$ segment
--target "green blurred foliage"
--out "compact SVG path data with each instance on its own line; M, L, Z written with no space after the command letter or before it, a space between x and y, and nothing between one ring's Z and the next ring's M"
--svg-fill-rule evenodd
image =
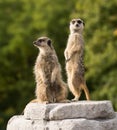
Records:
M31 43L37 38L44 35L50 37L52 40L58 56L60 62L62 66L64 80L66 81L66 77L64 68L65 66L64 61L64 57L63 53L66 46L67 40L69 33L69 21L73 18L80 18L84 19L86 25L84 30L85 46L85 55L86 77L88 87L90 91L92 100L112 100L115 110L117 110L117 45L117 17L116 13L117 5L117 0L110 1L104 0L103 1L99 0L83 0L71 0L66 1L62 0L57 0L53 1L49 0L10 0L0 0L0 129L5 130L6 124L8 120L12 115L21 113L28 102L35 97L35 84L33 72L33 68L38 51ZM81 96L81 101L83 98ZM71 95L68 97L71 98Z

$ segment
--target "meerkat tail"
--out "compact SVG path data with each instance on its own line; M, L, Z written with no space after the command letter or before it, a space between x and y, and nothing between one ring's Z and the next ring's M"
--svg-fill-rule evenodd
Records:
M86 85L87 84L82 84L81 86L85 93L87 101L88 100L90 100L89 90L88 89Z

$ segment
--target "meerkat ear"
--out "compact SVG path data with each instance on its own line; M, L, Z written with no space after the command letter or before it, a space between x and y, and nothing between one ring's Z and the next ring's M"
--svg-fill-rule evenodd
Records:
M84 27L85 25L84 20L83 22Z
M48 46L52 47L51 46L51 40L48 40L47 42Z

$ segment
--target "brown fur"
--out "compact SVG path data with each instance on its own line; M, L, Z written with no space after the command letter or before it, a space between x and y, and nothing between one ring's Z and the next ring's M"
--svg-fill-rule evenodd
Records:
M67 85L63 82L61 74L61 68L59 63L58 60L56 53L53 47L50 39L46 37L42 37L38 39L34 42L34 45L39 48L40 52L38 56L34 67L34 71L36 83L36 95L37 99L32 101L33 102L47 103L62 102L67 102L66 98L67 96Z
M89 92L87 86L86 87L86 82L84 78L84 66L83 62L84 46L84 42L83 38L82 33L84 26L84 24L82 20L80 19L73 19L70 23L70 34L68 40L67 46L64 53L66 61L66 69L68 80L68 85L70 90L73 94L76 97L72 100L79 100L79 99L81 95L81 91L84 90L86 97L87 100L90 100Z

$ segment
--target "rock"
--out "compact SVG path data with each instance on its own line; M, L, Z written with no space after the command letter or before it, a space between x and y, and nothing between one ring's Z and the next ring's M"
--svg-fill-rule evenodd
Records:
M11 119L10 123L8 123L7 130L117 130L117 115L115 118L111 119L101 119L95 120L97 119L93 120L92 118L92 120L81 118L77 119L73 119L57 120L53 121L37 120L28 120L24 118L26 117L22 116L16 116L12 118Z
M23 117L25 116L15 116L13 117L8 121L7 130L33 130L33 125L32 127L33 121L29 120L27 120Z
M103 118L107 118L109 119L114 117L115 115L112 105L110 101L78 101L80 102L67 103L63 103L49 104L45 104L31 103L26 106L24 113L25 118L28 119L37 119L54 120L73 119L79 118L94 119Z
M77 101L79 102L67 103L63 103L47 104L31 103L27 105L24 111L24 115L15 116L10 119L7 126L7 130L117 130L117 113L114 112L112 105L110 101Z
M38 119L42 119L49 120L49 113L52 109L58 105L57 103L55 104L44 104L34 103L30 103L25 107L24 114L25 118L28 119L34 119L34 120Z

